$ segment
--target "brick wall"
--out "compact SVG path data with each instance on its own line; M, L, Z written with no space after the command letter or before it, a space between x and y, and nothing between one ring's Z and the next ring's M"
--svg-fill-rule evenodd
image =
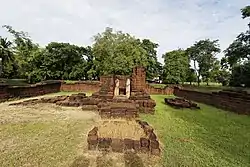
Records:
M9 86L7 89L8 95L9 93L9 98L24 97L29 97L42 95L50 93L55 93L60 91L61 83L62 82L56 81L48 83L40 83L32 85L26 86Z
M61 83L62 82L56 81L51 81L47 82L41 83L25 86L10 86L1 84L0 87L0 102L5 101L10 98L16 98L29 97L42 95L50 93L55 93L60 91Z
M156 88L148 84L146 86L146 92L150 94L157 94L168 95L172 95L174 91L175 90L171 87L161 88Z
M9 94L7 90L8 89L8 85L2 84L0 84L0 102L3 101L9 97Z
M95 82L87 81L81 81L79 82L67 84L66 83L62 83L61 88L60 90L63 91L71 91L88 92L95 92L99 91L100 87L101 86L99 81L93 81ZM104 82L103 79L102 82Z
M230 111L235 112L239 114L245 114L250 115L250 100L246 98L242 97L233 97L227 94L219 93L208 93L200 92L189 90L175 88L174 91L174 95L198 102L214 106L218 108L219 108Z
M146 72L144 68L142 67L135 67L133 70L132 77L131 81L132 79L131 85L132 83L131 87L132 85L132 91L145 91L146 87Z
M119 87L122 88L126 88L126 85L127 79L130 79L130 76L116 75L115 74L115 79L119 79Z

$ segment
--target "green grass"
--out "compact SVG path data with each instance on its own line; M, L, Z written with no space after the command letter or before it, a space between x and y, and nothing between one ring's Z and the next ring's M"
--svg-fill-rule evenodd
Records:
M14 86L23 86L28 85L27 81L24 79L6 79L0 78L0 83L9 84L7 85Z
M149 84L155 88L164 88L166 85L167 84Z
M15 144L7 146L7 150L3 151L1 154L0 162L1 166L23 166L31 164L37 166L54 166L61 165L74 159L74 154L76 154L75 147L83 142L82 139L82 128L86 126L86 122L78 121L73 122L69 122L57 121L59 122L29 123L23 123L15 125L8 124L1 127L1 135L0 137L2 141L11 142L15 143Z
M73 84L79 82L79 81L68 80L64 80L65 83L68 84Z
M62 107L49 104L40 104L33 106L8 106L7 103L0 103L0 166L6 167L17 166L69 166L73 167L80 166L88 167L97 166L117 166L118 163L128 167L151 166L158 165L148 157L134 154L115 154L105 153L95 154L87 151L87 132L98 122L95 122L97 114L90 112L83 111L79 108ZM140 114L141 119L146 120L149 124L153 126L163 148L162 155L161 166L166 167L184 166L197 167L209 166L228 167L245 167L250 166L250 116L239 115L199 103L201 110L192 110L186 109L182 110L174 109L163 103L165 97L172 97L161 95L152 95L152 97L157 103L155 115L150 115ZM48 95L48 96L73 94L78 92L61 92Z
M223 85L220 83L213 82L209 82L208 85L209 83L208 87L209 86L218 87ZM200 86L207 86L207 83L205 83L207 82L200 82ZM193 82L190 84L197 86L198 86L198 83L197 82ZM184 85L188 85L191 83L187 82L184 82Z
M183 85L183 86L185 89L192 90L200 92L205 92L209 93L212 92L216 92L220 91L224 89L228 89L230 87L216 86L207 86L205 85L197 86Z
M246 91L249 93L250 93L250 88L242 88L236 87L222 86L218 85L218 86L209 85L211 86L204 85L196 86L184 85L182 86L186 89L202 92L217 92L223 90L232 90L239 91L237 90Z
M250 165L250 116L239 115L202 104L199 104L202 110L192 110L186 109L180 110L171 108L163 103L165 97L169 97L171 96L157 95L153 95L152 98L157 101L156 111L155 115L141 115L141 117L153 126L164 147L163 156L163 167L184 166L203 166L236 167L240 166L245 167Z

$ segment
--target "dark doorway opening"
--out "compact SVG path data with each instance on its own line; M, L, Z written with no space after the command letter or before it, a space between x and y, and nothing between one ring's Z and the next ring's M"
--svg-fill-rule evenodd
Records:
M119 88L119 95L126 95L126 88Z

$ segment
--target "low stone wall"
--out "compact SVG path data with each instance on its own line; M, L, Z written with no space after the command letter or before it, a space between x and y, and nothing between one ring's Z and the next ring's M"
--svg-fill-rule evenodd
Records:
M245 114L250 115L250 99L246 98L250 95L246 95L246 97L242 96L235 96L235 97L230 93L227 94L222 92L216 93L208 93L200 92L189 90L175 88L174 91L174 95L198 102L203 103L209 105L215 106L215 107L230 111L235 112L239 114Z
M171 87L160 88L156 88L148 84L147 84L146 88L146 92L150 94L157 94L168 95L172 95L174 91L175 90Z
M40 83L37 84L25 86L9 86L7 89L8 95L9 93L9 98L15 98L30 97L42 95L50 93L55 93L60 91L61 83L62 82L56 81Z
M94 82L88 81L78 81L80 82L72 83L68 83L62 82L61 89L59 90L64 91L82 92L95 92L99 91L100 87L100 82L98 81L92 81Z
M134 140L127 138L123 139L117 138L100 138L98 135L98 127L94 127L91 131L89 131L87 140L88 144L88 149L91 150L101 150L99 151L106 150L122 153L126 151L133 150L136 152L146 153L150 153L150 154L159 156L161 151L160 150L160 145L152 127L147 124L149 123L142 121L138 121L138 123L144 131L147 137L141 137L140 140Z
M0 102L5 101L11 98L17 98L30 97L42 95L50 93L55 93L60 91L61 83L62 82L56 81L47 81L49 82L45 82L31 85L25 86L16 86L0 85Z
M116 118L123 118L132 119L138 117L138 112L136 106L136 104L132 101L127 100L127 102L116 102L114 99L114 102L99 103L97 106L98 106L99 116L100 114L101 118L107 119Z
M8 90L7 92L8 86L9 85L1 84L0 85L0 102L5 101L7 98L8 100L9 95Z
M111 77L112 81L110 82L115 82L112 80L114 80L113 76L102 76L100 80L101 81L92 81L94 82L88 81L81 81L74 83L68 83L62 82L61 89L61 91L65 91L82 92L98 92L101 88L101 84L107 81L107 79L110 79ZM146 84L145 91L150 94L157 94L168 95L172 95L174 90L172 87L160 88L156 88L148 84ZM118 79L119 77L121 83L119 84L123 87L124 87L126 79L128 78L128 76L124 76L122 79L122 76L118 76Z

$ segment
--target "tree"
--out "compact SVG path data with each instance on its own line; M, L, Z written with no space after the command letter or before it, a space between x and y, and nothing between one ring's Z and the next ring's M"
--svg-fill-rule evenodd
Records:
M187 74L187 76L186 81L190 83L191 86L192 82L196 82L196 74L194 69L190 68L189 67Z
M98 79L100 75L99 73L101 73L97 71L96 68L94 61L94 57L92 49L89 45L88 47L86 47L85 55L86 59L85 58L86 62L86 65L84 73L85 73L85 78L89 80L96 79Z
M232 75L230 79L230 85L233 86L241 86L243 85L247 87L250 87L250 61L247 61L242 64L235 65L233 69L232 70Z
M210 78L211 72L211 71L216 60L216 59L215 55L220 52L220 49L218 44L218 40L214 40L212 41L209 39L204 39L206 40L201 40L195 43L194 45L187 49L187 52L190 58L193 62L194 64L194 68L197 74L197 76L198 86L200 83L200 78L202 75L203 80L207 82L207 85Z
M96 67L96 71L101 74L114 74L127 75L131 73L133 67L138 66L142 66L147 67L148 64L146 52L141 45L140 40L136 39L128 34L125 34L120 31L118 32L113 32L112 28L106 28L105 32L98 34L94 37L95 41L93 45L93 52L95 60L94 61Z
M83 57L86 52L87 52L85 48L84 47L80 47L66 43L62 43L52 42L46 46L45 49L40 50L36 52L35 53L30 60L29 63L33 65L33 70L29 72L29 77L31 80L36 82L41 80L52 79L58 79L62 80L63 79L84 79L85 74L86 62Z
M244 7L242 10L241 8L242 18L244 19L250 17L250 6L248 6ZM249 26L250 29L250 23L248 24Z
M163 75L163 82L166 83L171 83L178 84L178 83L186 81L187 74L189 69L189 59L187 54L184 50L180 49L179 50L175 50L170 52L165 53L162 57L164 58Z
M27 77L27 71L30 67L31 69L28 59L30 59L34 53L35 52L40 49L38 44L33 43L31 39L28 34L28 33L21 31L17 31L12 28L12 26L6 25L4 25L3 28L7 29L8 32L14 37L13 44L14 55L15 59L14 60L16 68L16 72L15 70L16 76L22 77Z
M7 67L9 64L12 68L13 60L14 62L14 57L12 49L12 42L8 41L7 38L2 38L0 35L0 57L1 61L0 67L1 71L0 69L0 75L1 77L3 72L3 76L9 76L7 75L5 74L11 72L9 71L4 67Z
M143 39L141 43L142 48L146 51L147 61L148 63L146 73L147 79L149 79L151 80L156 77L160 77L161 73L161 64L158 62L157 57L157 53L156 49L157 49L159 45L150 41L149 39Z
M237 36L236 40L234 40L232 44L230 44L228 48L224 51L225 55L225 59L226 59L231 68L233 68L233 66L239 64L237 63L242 63L246 60L249 61L250 59L250 29L248 29L245 33L239 33L241 34ZM245 8L241 9L242 17L244 19L250 17L250 6L246 6ZM249 28L250 28L250 22L249 24Z
M232 73L230 81L230 85L233 86L239 86L242 84L249 85L248 82L248 69L250 58L250 22L249 25L249 29L245 32L240 33L234 41L229 46L224 52L226 56L222 59L223 61L222 63L223 67L227 68L232 71L230 72ZM250 17L250 6L246 6L245 8L241 9L242 18L245 19Z

